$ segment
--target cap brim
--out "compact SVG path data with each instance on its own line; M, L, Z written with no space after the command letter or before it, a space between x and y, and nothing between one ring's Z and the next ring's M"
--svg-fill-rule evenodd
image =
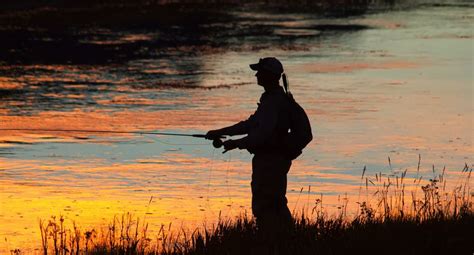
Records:
M249 65L252 70L257 71L259 70L259 64L257 63L255 64L251 64Z

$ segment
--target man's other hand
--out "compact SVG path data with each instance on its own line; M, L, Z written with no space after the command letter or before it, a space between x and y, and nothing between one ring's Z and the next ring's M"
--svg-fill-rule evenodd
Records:
M223 153L227 152L228 151L232 150L238 147L238 145L236 141L234 140L227 140L223 142L224 151Z
M205 138L209 140L215 140L221 138L223 135L221 131L219 130L211 130L206 133Z

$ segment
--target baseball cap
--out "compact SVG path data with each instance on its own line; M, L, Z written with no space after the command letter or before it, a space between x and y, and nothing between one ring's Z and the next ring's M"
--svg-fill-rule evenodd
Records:
M255 71L264 70L268 71L277 75L281 75L284 72L283 67L280 61L274 57L267 57L265 58L260 58L259 62L254 64L249 65L251 69Z

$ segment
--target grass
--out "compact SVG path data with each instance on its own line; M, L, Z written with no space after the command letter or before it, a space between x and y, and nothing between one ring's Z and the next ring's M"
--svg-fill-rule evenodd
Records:
M344 199L336 214L330 216L325 209L322 196L309 205L299 213L293 215L294 219L285 236L274 245L264 245L260 242L259 233L254 220L245 213L234 219L224 219L220 217L215 225L197 229L191 233L187 231L171 231L171 225L161 227L155 237L148 236L148 224L128 213L111 220L106 229L98 230L81 230L73 221L72 226L65 227L65 219L61 217L53 217L48 220L40 220L40 225L43 254L266 254L375 254L471 254L474 250L474 214L470 184L471 170L466 164L453 190L448 192L446 188L445 169L437 176L433 166L433 178L424 181L419 172L419 163L415 178L406 179L407 170L387 175L378 172L374 178L365 176L366 168L362 173L356 212L348 212L347 199ZM11 253L22 253L19 249Z

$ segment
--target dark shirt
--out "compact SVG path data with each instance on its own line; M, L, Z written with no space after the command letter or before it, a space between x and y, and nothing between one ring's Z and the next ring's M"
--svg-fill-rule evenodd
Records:
M283 142L287 135L290 126L289 113L289 102L286 94L281 86L279 86L263 93L258 104L257 110L246 120L240 122L232 126L227 127L223 129L225 134L232 135L236 135L249 134L241 139L236 140L239 149L246 149L252 153L277 151L282 150Z

